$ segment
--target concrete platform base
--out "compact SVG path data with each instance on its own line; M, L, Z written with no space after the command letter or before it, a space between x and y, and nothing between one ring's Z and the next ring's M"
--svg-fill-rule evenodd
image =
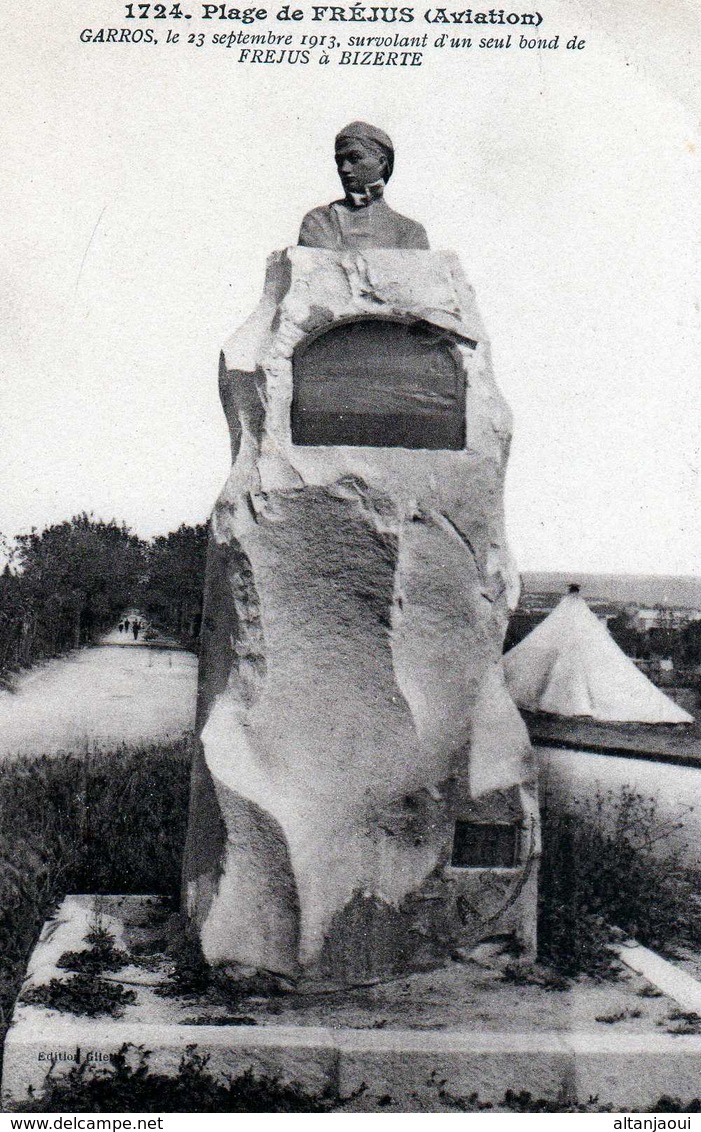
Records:
M48 1073L59 1074L80 1063L87 1072L108 1072L111 1058L126 1045L149 1051L151 1071L175 1074L188 1046L209 1057L208 1072L222 1082L248 1071L300 1086L311 1095L354 1096L355 1111L455 1111L471 1096L499 1108L508 1089L560 1102L598 1100L617 1109L649 1110L664 1094L688 1101L701 1095L701 1035L679 1032L679 1007L671 997L651 991L650 981L631 971L613 985L580 980L567 990L511 982L493 963L489 948L478 949L472 958L432 973L335 994L271 993L242 971L237 981L199 986L200 973L183 951L177 918L159 898L70 896L45 928L32 956L22 997L36 1000L18 1002L4 1048L3 1097L6 1104L20 1109L30 1094L39 1095ZM70 985L77 952L84 955L83 972L113 947L111 966L96 975L127 995L114 1017L76 1014L35 1001L56 992L56 980Z

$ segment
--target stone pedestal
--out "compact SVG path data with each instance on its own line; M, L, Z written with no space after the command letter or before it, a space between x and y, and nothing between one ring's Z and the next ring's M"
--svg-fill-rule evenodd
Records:
M188 1079L194 1107L203 1086L210 1102L218 1085L241 1099L235 1083L258 1078L260 1096L272 1105L277 1087L293 1086L300 1111L312 1111L321 1099L338 1110L364 1112L470 1112L478 1101L502 1112L507 1089L554 1104L586 1102L593 1096L616 1111L657 1111L661 1096L676 1097L684 1104L699 1096L700 1036L678 1032L680 1011L697 1010L701 986L680 969L643 948L622 946L618 954L631 970L615 983L579 978L566 990L503 980L492 962L499 945L485 943L468 962L449 962L441 969L338 994L288 994L265 999L256 980L234 986L213 970L209 987L193 977L191 949L183 948L180 920L162 897L70 895L47 922L29 960L28 973L5 1039L1 1095L4 1105L23 1112L40 1102L46 1081L78 1070L78 1089L87 1087L93 1075L113 1082L102 1090L103 1106L110 1095L120 1110L125 1097L122 1062L139 1073L143 1087L154 1074ZM113 938L119 963L82 981L82 994L70 993L77 956L96 953L90 935L98 924ZM105 980L117 995L118 1009L106 1013ZM46 994L58 981L65 989L49 1006Z
M354 983L430 967L489 936L511 934L526 953L534 949L538 824L533 767L527 733L503 683L501 655L510 599L516 599L517 582L503 536L502 492L510 432L510 416L493 380L486 334L455 255L443 252L375 250L359 253L293 248L271 255L261 305L223 349L220 370L221 395L231 432L233 467L212 515L197 713L201 748L194 768L184 879L184 907L208 961L231 968L261 968L313 985Z

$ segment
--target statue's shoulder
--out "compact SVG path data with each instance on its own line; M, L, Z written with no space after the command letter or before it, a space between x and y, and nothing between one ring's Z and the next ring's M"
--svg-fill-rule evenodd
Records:
M315 207L307 212L304 217L302 223L316 221L321 221L330 218L332 205L335 201L328 204Z
M304 246L333 247L337 245L336 231L337 225L333 213L333 205L338 202L331 202L330 204L318 206L307 212L302 221L299 235L298 244Z
M429 249L428 237L424 226L418 222L392 209L387 206L398 234L400 247L420 249Z

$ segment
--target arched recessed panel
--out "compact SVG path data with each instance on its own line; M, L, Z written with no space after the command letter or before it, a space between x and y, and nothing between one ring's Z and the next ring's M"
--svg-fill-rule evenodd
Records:
M299 445L338 445L398 447L421 449L462 449L465 442L465 378L449 334L425 322L408 324L371 318L338 325L297 349L293 361L292 442Z

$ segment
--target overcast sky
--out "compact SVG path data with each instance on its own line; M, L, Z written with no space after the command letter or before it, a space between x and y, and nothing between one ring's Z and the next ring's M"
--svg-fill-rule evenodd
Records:
M365 118L385 128L396 142L396 169L387 194L390 205L425 224L433 247L456 249L477 295L493 344L497 378L516 420L505 507L511 543L521 568L696 574L701 560L699 489L699 178L697 65L701 43L698 4L619 3L611 15L602 4L543 1L541 35L560 35L559 51L429 51L421 68L237 65L235 48L80 44L81 27L128 26L117 0L61 0L17 12L3 32L3 106L12 108L1 185L4 226L0 254L4 291L0 324L2 374L0 532L12 534L87 510L125 520L143 536L205 519L229 469L228 437L217 394L217 359L221 343L257 303L269 251L295 242L303 212L338 195L332 136L349 119ZM429 42L443 29L414 25L354 27L352 33L429 33ZM237 24L214 27L192 18L192 31L239 30ZM583 52L562 49L575 32L587 40ZM307 32L332 32L331 25L307 24Z

